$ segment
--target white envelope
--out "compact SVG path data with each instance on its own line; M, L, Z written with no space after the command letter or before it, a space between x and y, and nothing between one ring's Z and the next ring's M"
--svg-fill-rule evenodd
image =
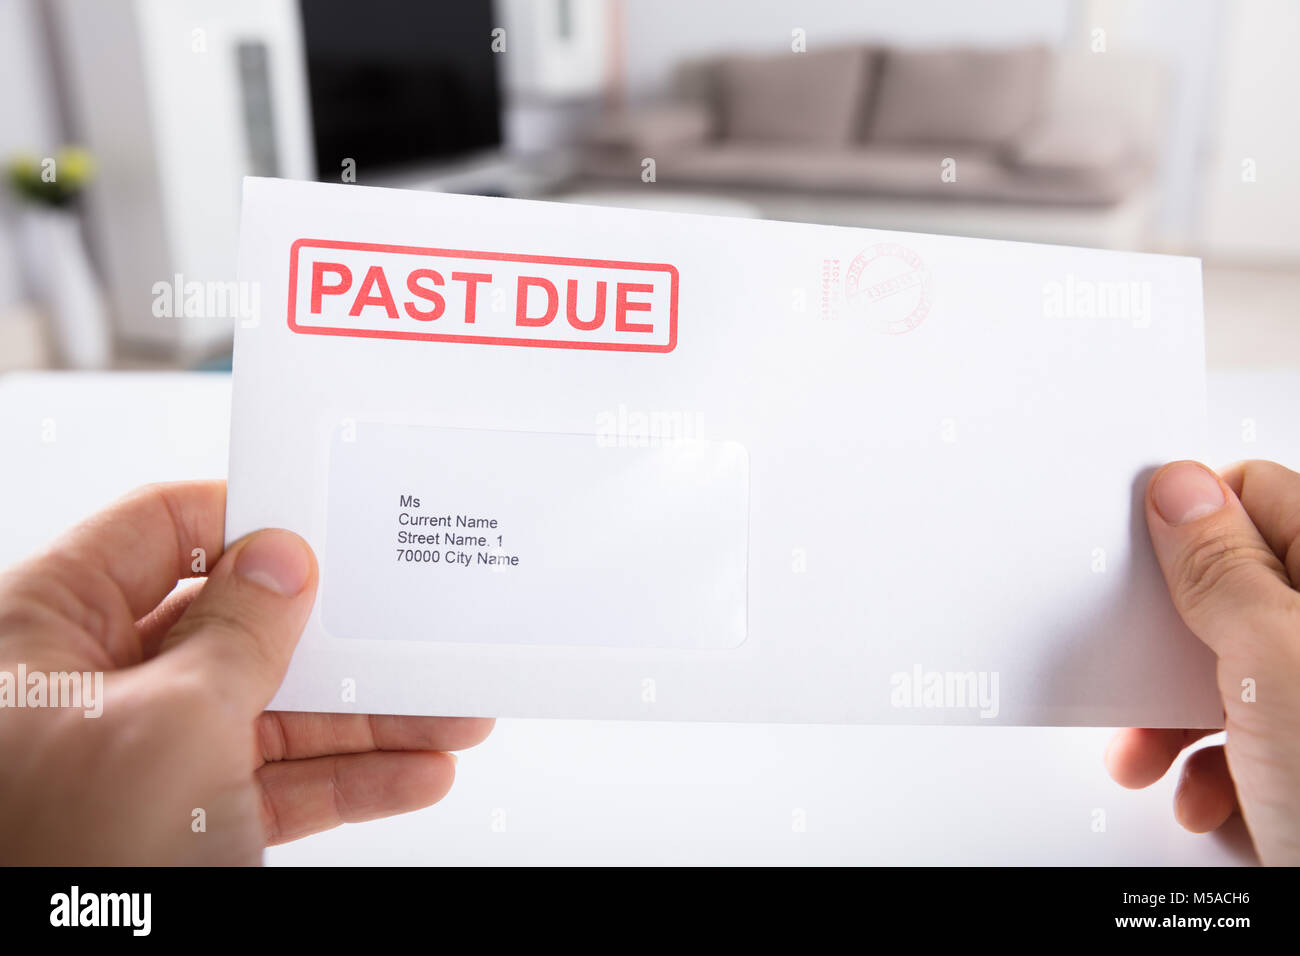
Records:
M314 546L322 568L319 597L274 707L288 710L572 718L1213 727L1222 724L1211 655L1179 622L1160 578L1141 515L1144 480L1160 462L1204 453L1205 407L1200 271L1197 259L868 230L344 186L246 179L239 270L260 294L261 317L241 323L236 337L227 538L272 525L296 530Z

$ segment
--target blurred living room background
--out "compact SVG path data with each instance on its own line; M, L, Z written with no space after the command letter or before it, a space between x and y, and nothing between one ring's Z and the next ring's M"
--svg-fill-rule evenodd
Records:
M226 368L237 303L219 292L234 280L242 176L260 175L1186 254L1204 258L1208 361L1222 367L1300 362L1300 125L1295 119L1300 83L1300 5L1286 0L611 0L56 0L0 0L0 157L8 174L0 208L0 371L48 368Z

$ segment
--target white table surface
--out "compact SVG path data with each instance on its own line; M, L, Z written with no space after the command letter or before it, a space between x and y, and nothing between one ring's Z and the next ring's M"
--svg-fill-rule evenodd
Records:
M942 864L1230 864L1254 859L1239 819L1218 835L1194 836L1180 830L1170 812L1175 774L1145 792L1125 792L1106 776L1101 757L1111 732L1101 729L696 724L513 720L501 722L486 743L461 755L459 778L449 797L433 808L384 821L347 826L268 851L271 864L647 864L670 863L755 864L825 863ZM225 476L228 441L229 377L217 374L47 374L0 377L0 565L38 548L57 531L136 485L150 481ZM1262 456L1300 465L1300 428L1292 427L1300 399L1300 370L1211 375L1211 428L1216 462ZM1097 809L1105 812L1105 831L1094 830Z

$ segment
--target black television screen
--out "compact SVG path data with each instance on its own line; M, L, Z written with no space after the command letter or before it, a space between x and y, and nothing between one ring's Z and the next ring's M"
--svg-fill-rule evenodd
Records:
M501 136L496 54L492 53L493 7L491 0L458 0L454 3L426 0L300 0L318 178L337 181L346 159L354 159L359 180L371 171L453 158L499 145Z

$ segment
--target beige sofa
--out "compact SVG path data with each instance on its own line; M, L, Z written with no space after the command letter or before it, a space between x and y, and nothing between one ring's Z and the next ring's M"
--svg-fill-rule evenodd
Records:
M682 65L666 100L602 118L581 152L580 169L585 183L639 183L645 158L654 158L656 186L743 197L771 218L788 218L1104 245L1136 245L1151 205L1151 183L1164 121L1164 82L1156 63L1111 54L1057 54L1043 47L916 49L847 46L813 52L722 56Z

